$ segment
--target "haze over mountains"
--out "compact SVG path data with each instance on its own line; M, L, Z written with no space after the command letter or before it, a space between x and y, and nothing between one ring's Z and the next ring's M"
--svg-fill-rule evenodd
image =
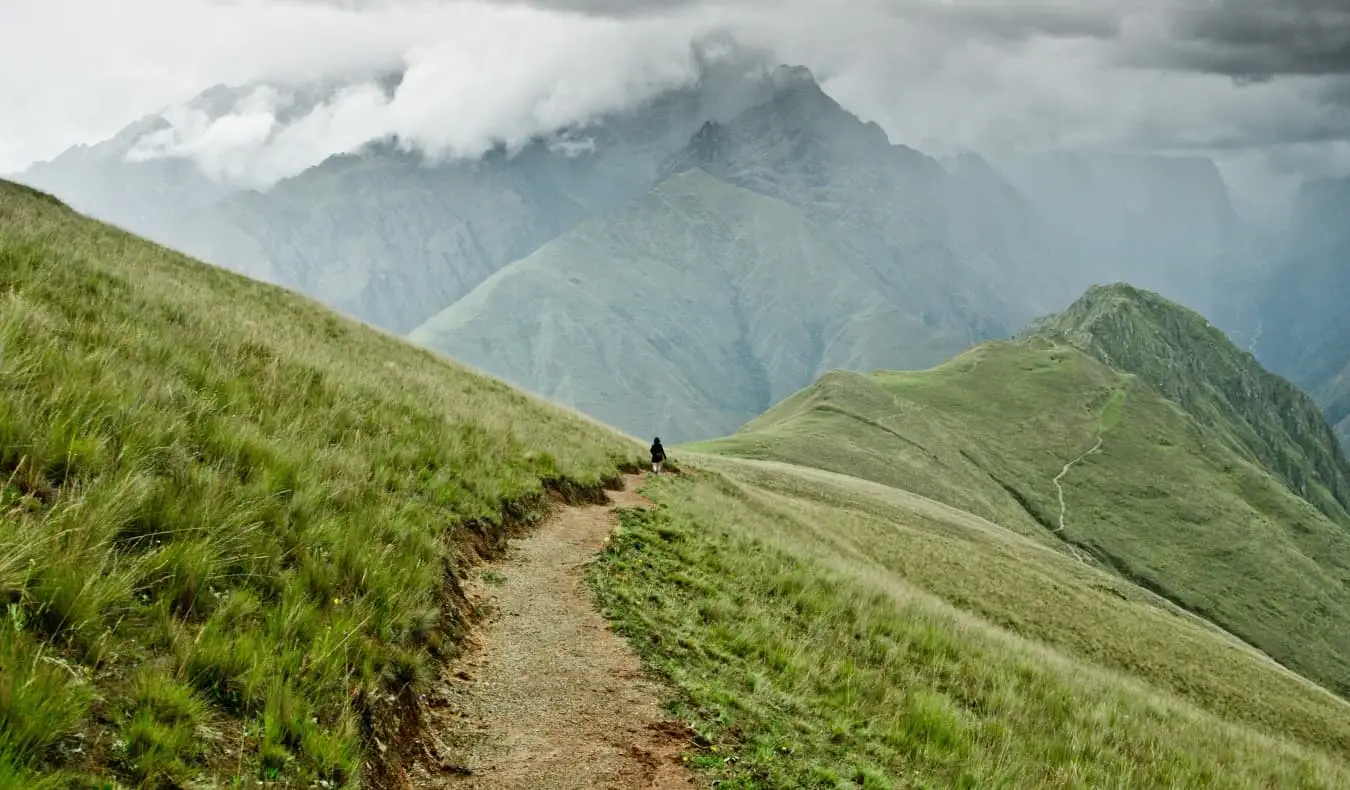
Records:
M1127 286L1098 288L1018 341L985 342L932 371L830 374L708 450L770 462L676 451L685 474L647 478L641 490L658 506L625 508L585 575L603 613L653 673L667 680L671 714L705 739L673 744L701 783L765 787L1057 785L1345 788L1350 768L1346 638L1350 545L1330 474L1345 466L1325 423L1305 396L1261 370L1192 311ZM482 653L460 652L475 629L463 581L536 590L540 572L518 562L479 567L523 530L556 540L565 523L548 517L549 500L596 503L642 455L641 443L329 311L301 296L206 265L76 214L53 196L0 180L0 281L5 293L0 411L0 592L10 604L0 629L6 716L0 716L0 785L22 787L182 786L260 781L282 787L385 787L388 777L464 775L463 743L493 729L492 744L523 731L519 719L459 705L459 683L481 683ZM792 218L800 235L779 237L782 263L795 248L825 254L798 213L781 200L749 199L696 169L666 182L686 218L751 204L779 230ZM564 692L604 705L629 674L604 668ZM617 735L606 732L551 767L574 777ZM1303 446L1304 492L1325 491L1317 507L1294 493L1301 467L1277 468L1287 442ZM553 626L585 638L595 620L547 609ZM508 670L490 682L516 694L533 680ZM563 694L547 688L531 704L551 711ZM709 225L753 224L758 215L731 215Z
M193 100L27 169L22 186L0 178L0 692L0 787L381 787L493 782L485 771L600 785L596 755L627 754L635 763L614 786L649 785L663 763L707 786L1350 788L1350 221L1350 179L1306 182L1280 228L1253 171L1332 175L1350 134L1350 72L1332 33L1350 27L1339 0L1300 2L1295 13L1239 0L1147 4L679 2L607 12L611 1L255 3L166 0L145 38L88 0L0 10L0 62L28 65L58 41L92 61L112 41L127 63L68 79L63 62L0 86L0 166L52 152L50 140L95 139L162 100L223 80ZM540 750L540 724L622 707L656 679L669 720L583 728ZM614 633L574 683L532 671L590 641L601 615ZM767 61L709 43L712 29L762 45ZM644 473L652 434L671 450L670 475ZM474 690L519 701L552 717L506 715ZM77 112L57 104L63 78L94 100ZM535 542L484 568L519 535Z
M112 141L30 169L19 179L69 199L74 206L222 266L300 290L348 314L397 332L634 433L680 441L723 435L830 369L925 368L977 341L1011 336L1037 317L1063 309L1093 283L1128 281L1194 308L1316 396L1346 436L1343 371L1350 358L1346 342L1304 342L1336 319L1334 308L1300 311L1293 293L1304 287L1333 302L1332 278L1346 276L1336 201L1309 188L1289 237L1270 241L1245 227L1214 164L1205 158L1063 152L936 158L892 142L829 97L805 69L782 67L766 72L710 62L697 86L667 93L638 108L474 161L433 161L390 140L335 157L262 191L227 188L181 159L126 160L127 151L160 125L150 119Z

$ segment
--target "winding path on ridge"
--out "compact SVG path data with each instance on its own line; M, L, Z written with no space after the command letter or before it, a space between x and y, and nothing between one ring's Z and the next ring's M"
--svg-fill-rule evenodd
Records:
M1066 503L1063 488L1061 482L1071 469L1077 464L1089 456L1098 453L1104 442L1103 437L1099 436L1092 448L1064 465L1061 471L1053 480L1058 494L1059 510L1058 527L1053 531L1057 534L1063 534L1066 527L1065 521L1066 517Z
M628 644L595 609L583 578L586 565L598 554L618 520L614 508L651 504L635 492L643 478L626 476L623 491L608 492L609 505L562 507L535 532L514 543L504 559L488 564L466 590L476 606L489 610L489 618L477 627L468 653L448 668L429 721L437 766L424 765L412 775L415 788L493 790L690 790L696 786L679 757L691 737L684 726L667 718L659 705L664 689L646 678L639 660Z

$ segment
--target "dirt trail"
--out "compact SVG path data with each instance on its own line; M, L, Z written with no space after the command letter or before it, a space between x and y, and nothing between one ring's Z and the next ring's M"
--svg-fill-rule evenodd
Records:
M1061 482L1074 466L1089 456L1099 452L1104 442L1103 437L1098 437L1094 446L1086 452L1065 464L1060 473L1052 480L1058 492L1059 510L1058 528L1053 531L1062 534L1066 527L1065 521L1067 510L1064 492Z
M651 504L633 491L642 478L629 475L623 491L609 493L609 506L564 507L534 534L514 544L504 560L490 564L467 589L475 604L489 612L466 656L448 669L429 722L441 741L434 750L439 766L414 772L414 788L518 790L688 790L696 786L679 756L691 737L686 728L666 718L659 705L663 690L644 676L638 657L595 609L581 574L617 523L614 507Z

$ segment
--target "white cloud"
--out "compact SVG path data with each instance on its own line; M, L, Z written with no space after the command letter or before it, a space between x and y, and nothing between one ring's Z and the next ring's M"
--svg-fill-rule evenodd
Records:
M17 169L72 145L105 139L126 124L168 106L172 127L144 141L137 154L190 156L213 176L262 186L366 141L394 134L437 154L474 156L496 142L515 143L540 132L628 105L695 76L690 42L719 33L765 49L778 61L809 65L842 104L884 127L898 143L937 139L956 146L1101 146L1140 149L1222 149L1230 161L1263 157L1262 147L1300 139L1305 146L1335 147L1350 129L1343 107L1326 101L1328 75L1285 78L1245 85L1205 72L1140 68L1171 34L1166 0L1128 3L1079 0L1020 0L1004 4L925 0L853 0L847 3L736 0L646 6L646 13L609 16L521 4L396 0L349 2L166 0L13 0L0 7L0 171ZM181 104L213 84L241 85L259 81L284 87L252 92L225 117L215 118ZM341 87L298 114L286 87L320 81ZM378 71L405 70L403 82L391 96L373 80ZM576 1L593 11L606 3Z

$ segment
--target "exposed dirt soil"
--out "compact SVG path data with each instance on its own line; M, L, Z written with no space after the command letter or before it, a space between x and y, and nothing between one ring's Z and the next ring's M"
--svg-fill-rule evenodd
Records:
M626 476L624 491L609 492L609 504L562 508L537 531L513 545L503 560L487 564L465 588L472 603L486 615L463 657L448 667L428 700L422 754L408 776L412 787L430 789L519 790L691 790L697 785L679 757L693 736L686 727L667 718L659 704L664 689L646 677L634 652L595 609L582 577L586 564L597 555L617 521L613 508L651 504L635 493L642 477Z

